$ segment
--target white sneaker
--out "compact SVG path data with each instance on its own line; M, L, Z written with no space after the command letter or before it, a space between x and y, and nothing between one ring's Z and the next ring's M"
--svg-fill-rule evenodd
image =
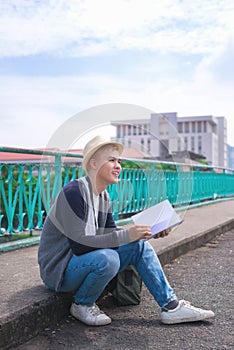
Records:
M197 308L193 306L188 302L184 300L180 300L178 305L175 309L161 312L161 319L162 323L167 324L174 324L186 322L190 322L206 320L215 316L213 312L210 310L204 310L200 308Z
M81 305L74 303L71 304L70 311L71 315L75 317L77 319L88 325L96 326L100 326L110 324L111 322L111 318L107 316L104 312L103 313L95 303L94 305L89 307L90 306Z

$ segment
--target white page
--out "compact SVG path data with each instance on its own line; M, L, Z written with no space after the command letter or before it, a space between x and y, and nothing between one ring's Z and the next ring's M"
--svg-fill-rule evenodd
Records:
M164 200L164 201L149 208L139 213L132 216L132 219L135 224L140 225L145 225L150 226L150 227L152 231L152 237L162 231L172 227L181 223L182 221L180 217L175 211L171 205L168 200Z

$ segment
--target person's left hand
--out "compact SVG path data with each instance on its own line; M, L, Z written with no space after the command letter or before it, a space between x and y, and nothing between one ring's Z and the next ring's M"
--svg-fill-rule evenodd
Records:
M162 231L153 237L155 239L162 237L160 238L162 238L168 235L171 231L171 229L167 229L163 231Z

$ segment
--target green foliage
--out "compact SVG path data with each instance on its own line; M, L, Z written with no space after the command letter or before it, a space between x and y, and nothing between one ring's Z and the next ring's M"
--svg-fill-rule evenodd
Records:
M140 167L138 163L134 161L122 160L121 164L122 168L131 169L139 169Z
M132 160L122 160L121 164L122 166L122 168L129 169L135 169L154 170L172 171L176 171L176 166L175 164L163 163L148 162L148 164L146 161Z
M0 244L3 243L4 243L15 241L17 240L30 238L33 236L29 233L24 234L20 233L21 234L17 233L18 234L12 234L14 235L11 234L0 236ZM39 235L41 234L36 234L36 236L34 233L33 237L41 236Z
M204 159L196 159L195 161L205 165L208 165L208 162Z

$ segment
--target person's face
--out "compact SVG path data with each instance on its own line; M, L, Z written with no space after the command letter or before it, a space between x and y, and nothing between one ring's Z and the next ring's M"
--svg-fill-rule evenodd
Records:
M116 147L110 146L106 146L99 151L97 152L96 159L96 170L97 168L96 177L97 175L96 181L101 182L107 186L110 184L114 184L118 182L119 175L122 168L121 165L121 161L118 150Z

